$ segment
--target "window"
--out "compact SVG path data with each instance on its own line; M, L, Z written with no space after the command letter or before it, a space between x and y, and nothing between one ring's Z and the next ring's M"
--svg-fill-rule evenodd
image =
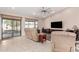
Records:
M25 28L37 28L38 26L38 22L36 21L25 21Z

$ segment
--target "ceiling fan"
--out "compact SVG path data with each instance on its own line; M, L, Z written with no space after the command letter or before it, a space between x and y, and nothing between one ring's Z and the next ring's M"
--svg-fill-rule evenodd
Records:
M41 7L38 12L39 16L42 17L46 17L52 13L52 9L49 7Z
M52 12L52 9L49 7L42 7L40 10L41 13L46 14L50 14L48 13Z

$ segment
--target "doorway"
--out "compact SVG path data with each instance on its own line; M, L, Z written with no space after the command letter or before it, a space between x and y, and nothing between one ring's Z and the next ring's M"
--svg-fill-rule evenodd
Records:
M2 21L2 39L10 38L14 37L21 36L21 20L8 19L3 18Z

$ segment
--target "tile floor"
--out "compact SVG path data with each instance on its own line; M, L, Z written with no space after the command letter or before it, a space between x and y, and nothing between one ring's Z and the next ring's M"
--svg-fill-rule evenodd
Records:
M51 52L52 51L51 42L49 41L44 42L43 44L38 42L35 42L31 40L26 38L27 37L14 37L16 38L5 39L7 40L0 41L0 52Z
M51 41L48 41L48 40L42 44L43 43L37 42L35 42L31 40L26 38L27 37L22 36L24 37L17 37L11 38L4 40L0 41L0 52L51 52L52 50L52 46ZM75 51L76 49L76 52L79 52L79 41L77 42L75 43L77 43Z

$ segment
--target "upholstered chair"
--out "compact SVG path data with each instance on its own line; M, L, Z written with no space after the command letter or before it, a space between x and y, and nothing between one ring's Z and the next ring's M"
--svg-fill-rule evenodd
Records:
M38 41L38 33L36 29L32 28L26 28L25 31L26 36L28 39L32 39L34 41Z
M52 51L55 52L74 52L75 50L75 42L76 34L74 33L62 31L54 31L51 33L51 37L52 47Z
M37 29L33 29L35 28L31 29L30 30L32 38L32 40L36 41L40 40L38 38L38 34Z
M24 29L25 33L25 37L29 39L32 39L31 35L30 30L29 28L26 28Z

